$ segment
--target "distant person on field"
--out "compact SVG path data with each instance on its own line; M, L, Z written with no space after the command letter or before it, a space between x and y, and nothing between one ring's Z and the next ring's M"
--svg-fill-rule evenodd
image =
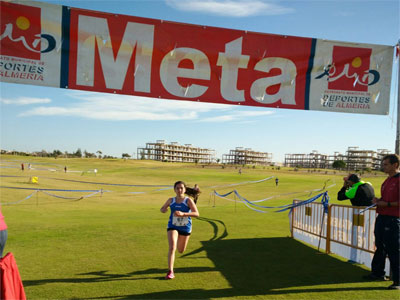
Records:
M24 163L21 163L21 170L24 171Z
M242 168L241 169L240 167L238 172L240 176L242 173Z
M376 219L374 232L375 238L375 244L376 248L371 265L371 273L364 278L371 280L385 280L385 264L386 256L390 257L389 258L392 275L393 284L387 288L390 289L400 290L400 268L399 264L400 252L400 169L400 156L395 154L385 155L382 161L383 171L388 174L388 178L382 183L381 190L381 198L374 198L372 202L376 204L376 210L378 214Z
M67 166L64 167L64 172L67 173Z
M192 222L191 217L198 217L199 213L196 205L193 200L185 196L186 186L183 181L177 181L174 185L174 189L176 196L167 200L160 210L162 213L166 213L169 207L171 211L167 228L167 233L169 246L168 257L168 265L169 269L165 279L174 279L174 270L175 252L177 248L180 253L185 252L192 230Z
M277 187L279 183L279 178L276 178L275 181Z
M352 206L368 206L372 205L372 201L375 196L373 186L368 182L363 182L357 174L349 174L349 176L343 178L344 182L343 186L338 193L337 199L340 201L350 199Z
M3 253L7 239L8 235L7 230L7 226L4 220L4 216L2 214L1 209L1 205L0 207L0 258L4 257L3 256Z

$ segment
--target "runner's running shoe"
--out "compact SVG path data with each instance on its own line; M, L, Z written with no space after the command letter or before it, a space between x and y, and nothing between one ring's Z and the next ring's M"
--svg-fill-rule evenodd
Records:
M165 279L169 280L167 279L171 279L175 278L174 273L173 271L168 271L168 272L165 278Z

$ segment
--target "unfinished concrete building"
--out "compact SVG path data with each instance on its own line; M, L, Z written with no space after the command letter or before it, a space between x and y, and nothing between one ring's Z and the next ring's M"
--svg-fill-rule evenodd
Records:
M390 151L386 149L378 149L377 151L369 150L361 150L357 147L349 147L345 155L335 151L333 155L319 154L315 149L309 154L285 154L284 166L290 167L313 168L332 168L333 163L340 160L346 162L346 170L362 170L367 169L376 170L380 169L382 157L390 153Z
M332 166L335 161L342 161L346 162L347 160L347 159L346 155L342 154L339 152L335 151L333 155L329 155L328 158L328 168L333 168L333 166Z
M328 168L329 164L328 155L318 153L318 151L314 150L313 149L312 153L306 154L285 154L285 157L284 166L290 167L313 168Z
M202 163L211 163L215 161L215 150L195 147L190 144L180 145L176 142L171 142L170 144L166 144L164 140L158 140L154 143L146 143L146 147L137 149L137 158L140 159L161 161L168 162L179 162Z
M222 163L228 164L249 165L247 164L262 165L267 165L272 163L272 153L262 152L255 151L250 148L237 147L233 150L230 150L230 154L223 154L222 159Z
M394 152L392 152L387 149L378 149L377 151L377 155L379 160L382 161L382 160L385 155L391 154Z
M347 162L346 160L347 169L352 170L358 170L371 169L375 170L380 169L382 159L384 155L389 154L389 150L385 149L378 149L378 151L368 150L361 150L357 147L349 147L346 152Z

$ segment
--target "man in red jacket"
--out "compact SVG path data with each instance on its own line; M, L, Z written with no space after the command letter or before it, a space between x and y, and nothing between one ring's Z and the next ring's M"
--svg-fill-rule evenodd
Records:
M6 256L0 259L0 299L9 300L26 300L26 297L23 285L20 276L16 262L12 253L10 251Z
M385 155L382 161L383 171L389 175L387 179L383 183L381 187L381 198L374 198L372 202L376 204L378 216L375 223L375 228L374 232L376 249L374 255L371 266L371 273L366 278L373 280L385 280L384 274L386 256L388 255L392 272L392 276L393 284L387 288L400 290L400 281L399 283L400 271L399 261L400 255L400 179L400 157L395 154Z

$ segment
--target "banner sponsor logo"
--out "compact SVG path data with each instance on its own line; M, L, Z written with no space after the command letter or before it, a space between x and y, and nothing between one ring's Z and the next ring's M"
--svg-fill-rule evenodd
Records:
M40 8L11 3L2 2L0 7L1 11L1 20L0 53L3 55L39 60L40 59L41 41L40 35L41 33L41 10Z
M355 48L351 47L333 46L333 52L332 63L326 66L323 73L316 77L316 79L322 78L326 76L329 83L327 88L334 90L359 91L368 92L368 86L375 84L379 81L380 75L376 70L370 70L370 61L372 49L364 48Z
M42 34L41 18L42 10L40 7L35 7L14 3L2 2L0 7L1 11L0 59L0 76L12 82L21 80L27 82L44 81L45 64L41 59L42 53L47 53L55 49L56 45L56 41L54 37L48 34Z
M56 45L55 39L50 35L41 33L41 8L28 6L19 4L9 3L3 2L0 7L1 11L1 24L0 47L0 54L17 57L38 60L41 58L40 54L52 51ZM42 41L45 41L45 47L43 47Z
M0 56L0 77L7 79L18 79L38 81L44 81L43 73L44 71L44 67L41 62L37 63L36 61L29 61L11 57L5 56Z
M324 71L316 76L315 79L323 79L328 81L327 89L323 93L321 105L324 107L353 110L370 110L372 105L378 100L369 90L369 87L377 84L380 80L380 73L376 70L371 69L370 64L372 52L372 48L363 48L339 46L333 46L332 55L332 62L324 67Z

